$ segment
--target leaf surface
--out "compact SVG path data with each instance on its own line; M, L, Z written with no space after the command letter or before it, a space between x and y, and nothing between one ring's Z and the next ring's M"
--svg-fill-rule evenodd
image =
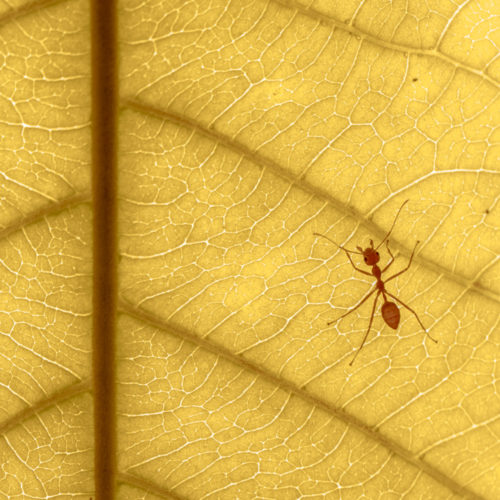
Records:
M500 493L500 375L497 363L500 341L499 176L498 5L494 2L389 4L382 2L187 2L123 0L118 7L120 72L119 79L118 232L119 251L116 338L116 470L117 498L497 498ZM92 356L92 192L90 182L90 46L88 2L73 0L5 10L0 36L3 56L1 118L3 143L0 260L3 284L1 317L0 416L2 429L0 495L6 498L87 498L94 495ZM344 252L315 232L351 249L382 241L405 199L409 199L389 238L395 261L384 277L405 269L417 240L421 241L408 271L387 283L387 290L415 311L437 343L430 341L410 310L400 304L401 321L396 331L383 323L380 298L369 337L352 367L348 365L367 331L372 300L333 325L326 325L354 307L374 285L374 278L354 271ZM385 244L379 248L382 268L390 261ZM368 271L359 255L353 255L356 265Z

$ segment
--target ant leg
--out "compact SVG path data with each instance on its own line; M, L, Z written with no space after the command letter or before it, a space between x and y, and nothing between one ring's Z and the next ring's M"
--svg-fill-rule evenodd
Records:
M375 292L376 288L375 288L367 294L360 302L346 313L342 315L336 319L331 321L326 324L330 325L338 321L344 317L351 313L359 307Z
M372 273L368 272L357 267L356 267L349 254L346 251L346 254L350 261L354 269L364 274L369 276L373 276Z
M394 257L389 247L389 240L387 240L386 243L386 247L389 254L391 258L390 262L387 265L381 272L381 274L385 272L392 264L394 261Z
M362 342L360 346L356 352L353 358L349 364L351 367L354 362L356 358L363 346L366 340L370 330L373 321L376 304L381 292L379 291L378 291L373 304L370 321L365 335Z
M353 253L360 253L362 252L357 252L345 249L344 247L339 245L328 237L322 234L314 232L313 235L318 236L320 236L328 240L334 244L345 252L353 268L362 273L369 276L372 276L372 273L362 270L355 266L349 254L350 252Z
M439 342L435 339L429 334L415 311L395 296L386 290L385 293L393 298L403 306L415 315L416 318L420 325L427 335L433 342L437 343Z
M407 271L411 265L412 261L416 248L420 242L421 241L417 241L413 250L408 264L407 267L402 270L394 275L385 280L385 283L393 279Z

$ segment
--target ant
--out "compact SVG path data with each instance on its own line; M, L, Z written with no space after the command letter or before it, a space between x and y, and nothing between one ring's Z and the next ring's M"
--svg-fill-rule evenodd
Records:
M391 297L397 302L414 314L420 325L427 335L433 342L438 343L427 331L415 311L395 296L387 291L384 284L399 276L408 270L411 264L416 248L420 242L417 241L413 250L407 267L383 281L381 275L387 271L394 261L394 257L389 247L389 242L388 238L394 227L397 219L403 207L410 200L405 200L399 209L389 231L377 247L374 248L373 240L370 240L370 246L363 250L360 246L356 247L358 251L349 250L324 235L317 233L312 234L323 237L336 245L336 246L345 251L350 262L354 269L366 275L375 277L376 283L372 290L355 306L337 319L327 323L329 326L351 313L362 305L373 293L377 292L373 305L368 328L361 344L350 363L351 367L365 342L371 327L378 298L382 294L384 301L382 308L382 316L387 325L393 329L397 329L400 321L400 311L395 303L388 301L387 295ZM387 265L381 270L377 264L380 260L380 256L377 250L384 242L386 240L386 247L391 259ZM371 266L371 273L356 267L350 255L350 253L363 255L364 261L367 266Z

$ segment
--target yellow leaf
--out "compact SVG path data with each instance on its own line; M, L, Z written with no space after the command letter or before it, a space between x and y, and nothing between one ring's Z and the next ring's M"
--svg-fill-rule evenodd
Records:
M106 475L118 498L477 498L494 499L500 497L500 371L499 150L498 4L488 0L461 3L369 0L365 2L188 2L124 0L117 5L119 77L108 81L91 65L89 17L97 2L72 1L0 7L4 20L0 30L1 134L3 141L0 260L0 353L0 498L100 498L99 480ZM117 260L92 262L92 215L100 216L104 193L91 186L91 105L91 77L96 88L118 91L118 187L115 202L118 210L117 231L104 236L119 246ZM386 283L386 289L415 312L437 344L430 340L411 311L398 303L402 319L395 331L383 322L380 296L368 338L351 367L350 363L367 331L374 297L337 322L373 288L376 278L355 271L344 252L316 232L352 250L382 242L405 199L388 243L396 259L384 279L408 266L416 241L420 242L408 271ZM92 296L114 284L91 279L107 265L118 274L116 331L105 331L100 314L92 331ZM99 422L109 380L106 374L115 376L116 414L104 415L114 432ZM115 338L116 351L92 352L102 334ZM93 110L94 129L106 118L105 109ZM382 269L391 259L385 244L379 247ZM370 271L359 254L351 256L359 269ZM96 256L108 242L95 235ZM112 177L101 182L113 192Z
M0 132L2 148L1 174L0 247L0 434L0 499L88 498L94 489L93 458L93 404L91 394L91 366L92 262L91 251L92 213L90 205L89 106L88 96L90 84L88 6L82 0L44 6L38 5L1 8L3 17L0 32L0 89Z

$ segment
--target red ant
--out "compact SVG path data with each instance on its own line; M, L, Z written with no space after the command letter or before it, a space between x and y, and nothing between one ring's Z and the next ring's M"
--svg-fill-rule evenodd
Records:
M375 249L372 240L370 240L370 246L363 250L361 247L357 246L357 251L349 250L335 242L326 236L318 233L313 233L314 235L324 237L341 249L345 251L350 262L354 269L366 275L376 277L376 283L373 289L353 308L335 320L327 323L329 326L351 313L359 307L377 290L377 294L374 301L368 328L361 344L354 356L349 365L352 365L363 346L367 338L373 321L376 304L381 293L385 302L382 306L382 316L387 325L396 330L400 321L400 312L396 304L388 301L386 295L391 297L414 314L420 325L427 335L433 342L438 343L427 331L415 311L395 296L387 291L385 287L385 283L399 276L408 270L411 264L417 245L421 242L417 241L413 250L408 264L406 268L383 281L381 277L382 273L388 270L394 261L394 257L389 247L389 242L388 238L394 227L397 219L403 207L409 200L403 202L396 215L393 223L388 233ZM380 260L380 256L377 250L387 239L386 245L387 250L391 258L390 262L381 270L377 264ZM370 273L355 266L350 254L351 253L363 255L365 264L372 267Z

